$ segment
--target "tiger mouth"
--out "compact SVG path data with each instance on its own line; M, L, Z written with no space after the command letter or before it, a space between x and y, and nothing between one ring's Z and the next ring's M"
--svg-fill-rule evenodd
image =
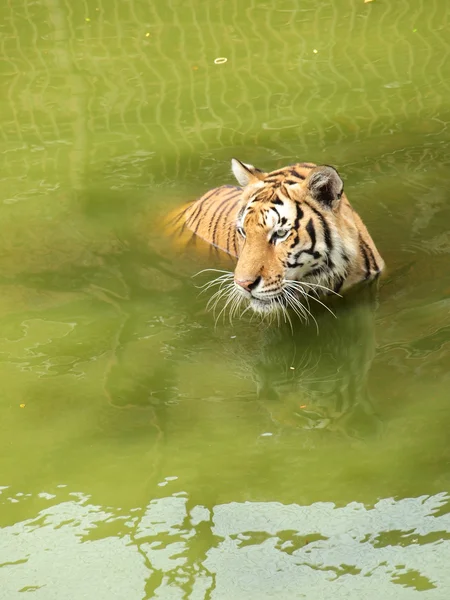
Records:
M266 314L271 312L276 309L277 304L279 304L281 300L281 296L277 296L267 300L262 299L254 297L250 298L250 306L253 311L262 314L266 313Z

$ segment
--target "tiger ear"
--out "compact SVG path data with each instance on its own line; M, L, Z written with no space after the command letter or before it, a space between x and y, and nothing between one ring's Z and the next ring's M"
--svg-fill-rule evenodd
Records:
M319 202L332 209L336 208L342 195L344 186L343 181L334 167L326 166L320 166L312 170L307 180L307 186L312 197Z
M243 187L261 180L265 177L265 173L260 170L249 164L246 164L232 157L231 164L233 173L237 180L239 184Z

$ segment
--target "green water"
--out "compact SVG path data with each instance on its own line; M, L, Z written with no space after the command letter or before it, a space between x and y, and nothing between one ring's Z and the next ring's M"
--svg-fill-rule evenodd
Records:
M98 0L13 0L0 5L0 286L0 600L20 600L26 591L37 600L252 599L446 599L450 597L450 267L450 134L449 12L447 0L303 1ZM273 327L219 320L217 328L198 289L210 276L191 277L210 263L203 257L173 254L161 232L163 214L218 184L232 183L229 162L232 155L270 170L301 159L336 165L343 176L348 196L365 220L388 266L377 297L362 293L335 304L336 320L324 310L314 311L319 326Z

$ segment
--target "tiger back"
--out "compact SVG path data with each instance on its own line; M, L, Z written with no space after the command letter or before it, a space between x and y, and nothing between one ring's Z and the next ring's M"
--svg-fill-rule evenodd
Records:
M199 199L173 211L167 220L167 232L172 235L177 247L183 248L192 245L207 250L210 245L234 258L238 258L239 248L239 242L236 230L236 221L242 197L242 187L230 185L224 185L211 190Z

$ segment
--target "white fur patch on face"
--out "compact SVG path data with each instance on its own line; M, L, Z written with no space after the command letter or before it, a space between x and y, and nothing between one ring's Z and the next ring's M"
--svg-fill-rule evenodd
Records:
M271 229L271 230L277 226L278 226L279 222L279 218L275 211L269 209L266 211L265 224L265 225Z
M272 233L281 227L281 228L290 230L295 221L295 208L291 200L285 199L283 205L277 204L275 208L268 211L267 226L270 227L270 233Z
M254 298L250 300L250 305L252 310L257 313L262 314L267 314L271 312L275 309L275 305L273 303L256 299L254 299Z

